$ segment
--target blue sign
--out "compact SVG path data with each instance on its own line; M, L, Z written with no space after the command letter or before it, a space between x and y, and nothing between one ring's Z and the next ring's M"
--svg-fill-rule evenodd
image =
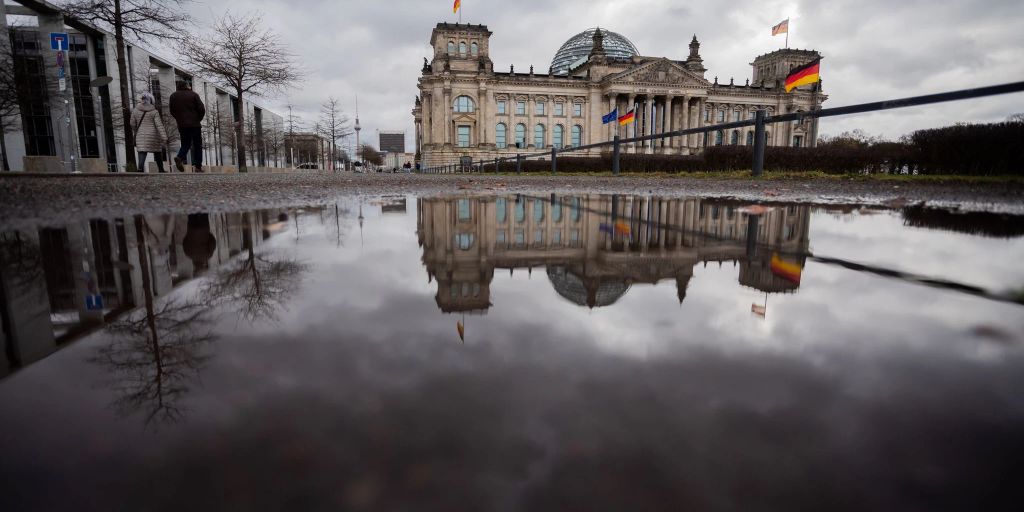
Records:
M103 311L103 297L99 293L94 295L86 295L86 309L89 311Z
M67 33L50 33L50 37L51 47L52 50L68 50L69 38Z
M65 69L64 67L60 67L59 69L58 67L58 78L61 79L65 78Z

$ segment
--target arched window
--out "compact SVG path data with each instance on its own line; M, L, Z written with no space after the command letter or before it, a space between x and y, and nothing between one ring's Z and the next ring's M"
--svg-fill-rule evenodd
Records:
M459 55L465 57L467 52L467 46L465 42L464 41L459 43Z
M495 202L496 214L496 219L497 223L502 224L506 223L507 215L507 200L504 198L497 198Z
M526 129L525 125L520 123L516 125L515 132L515 142L519 148L523 148L526 146L525 141L526 133Z
M738 145L739 141L739 134L738 130L733 130L731 134L730 144L733 145Z
M515 203L515 223L523 223L526 217L525 208L525 199L521 199Z
M475 106L473 101L470 97L462 95L456 98L454 102L454 108L455 112L462 113L471 113L475 111Z
M553 145L555 148L562 149L564 142L564 127L561 125L556 125L553 129Z
M538 124L535 126L534 139L534 147L541 148L545 146L545 128L543 124Z
M533 201L533 208L534 220L538 223L543 222L545 214L544 201L538 199Z
M724 136L723 131L720 130L716 132L715 137L715 145L719 146L723 144L723 138Z
M574 147L578 147L582 145L582 129L580 125L576 125L572 127L571 134L571 145Z
M449 41L447 47L447 53L450 55L455 53L455 45L454 41Z
M471 46L471 55L475 57L479 55L479 48L478 43L472 41Z
M768 145L772 139L771 140L771 135L769 131L766 130L765 133L765 140L766 145Z
M495 140L497 148L502 149L506 148L507 144L507 126L503 123L498 123L496 127L495 134Z
M746 145L748 146L752 146L754 142L754 132L747 131L746 141Z
M556 223L561 222L563 217L562 210L562 206L561 202L557 201L553 203L551 209L552 221Z

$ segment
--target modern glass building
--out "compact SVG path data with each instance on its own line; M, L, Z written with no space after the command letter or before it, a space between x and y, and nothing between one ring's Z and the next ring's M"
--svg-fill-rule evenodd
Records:
M585 63L593 47L593 37L598 28L591 28L572 37L563 44L553 58L551 66L555 74L567 74L569 70L581 64ZM604 48L607 56L614 59L627 59L640 55L634 44L622 35L601 28L604 38Z

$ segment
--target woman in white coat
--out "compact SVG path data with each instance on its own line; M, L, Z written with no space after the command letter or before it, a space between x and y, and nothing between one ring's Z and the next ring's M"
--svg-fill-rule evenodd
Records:
M136 148L138 155L138 168L140 172L145 172L145 165L148 153L153 153L159 172L164 174L163 153L168 141L167 134L159 111L156 107L154 97L151 93L145 92L140 95L140 101L132 113L131 125L135 134Z

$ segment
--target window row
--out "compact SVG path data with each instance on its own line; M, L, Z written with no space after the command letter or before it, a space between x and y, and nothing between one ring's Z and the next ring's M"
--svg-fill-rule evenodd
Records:
M547 102L543 101L538 101L534 103L534 115L547 115ZM515 102L515 115L527 115L527 102L520 100ZM564 102L554 102L554 108L553 115L558 116L566 116L566 106ZM583 103L572 103L572 115L575 117L583 117ZM504 100L497 100L497 114L508 114L508 103Z
M455 98L453 105L453 110L458 113L470 113L475 112L475 103L473 99L468 96L462 95ZM515 115L527 115L527 101L515 101ZM566 104L563 102L555 102L553 114L556 116L566 116ZM534 113L537 115L547 115L547 103L539 100L535 105ZM508 103L504 100L497 100L497 114L508 114ZM573 117L583 117L583 103L572 103Z
M576 229L569 231L568 243L564 240L562 230L553 230L550 236L550 240L546 245L545 240L545 230L538 228L533 231L531 247L537 248L566 246L573 247L580 247L581 243L580 230ZM513 230L513 239L510 241L506 230L498 230L496 233L495 245L501 247L515 246L516 247L524 247L527 245L526 234L523 230Z
M740 138L740 134L739 130L731 130L729 137L729 145L739 145ZM721 129L714 134L714 145L720 146L725 143L725 133ZM750 146L754 144L754 131L747 131L745 138L745 145ZM765 136L766 140L771 140L771 136L770 131L766 131ZM708 137L706 133L704 137Z
M525 148L527 144L527 128L525 124L520 123L515 126L514 139L510 145L508 138L508 126L503 123L497 123L495 130L495 141L498 148L503 149L511 145L520 148ZM551 131L551 145L558 149L566 147L565 128L561 125L555 125ZM547 128L542 124L537 124L533 131L533 145L538 148L547 147ZM582 127L578 125L573 125L570 131L570 137L568 145L572 147L582 146Z
M575 223L579 223L582 218L581 202L579 198L571 198L567 205L557 202L550 205L550 213L553 223L560 223L563 219L563 208L567 206L570 212L570 220ZM495 203L496 213L496 220L498 224L505 224L508 218L508 201L504 198L497 198ZM547 202L540 200L533 200L531 209L533 218L536 223L544 222L545 218ZM525 222L527 215L526 208L528 200L514 202L514 219L517 224Z
M468 48L470 56L477 57L479 54L479 45L476 41L470 43ZM467 44L464 40L458 43L458 55L462 57L467 57ZM456 42L450 40L447 45L447 53L450 55L456 55Z

